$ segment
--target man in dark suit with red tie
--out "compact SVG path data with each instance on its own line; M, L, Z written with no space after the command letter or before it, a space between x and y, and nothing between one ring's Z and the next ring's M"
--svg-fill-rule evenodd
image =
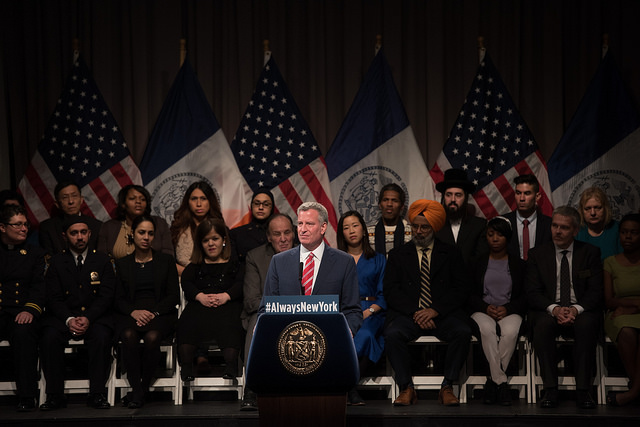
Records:
M508 252L513 256L517 256L526 261L528 258L528 252L534 247L551 240L551 218L538 211L537 204L541 197L539 182L535 176L531 174L519 175L514 179L516 204L516 210L504 215L512 224L512 230L516 231L509 242L508 247Z
M544 408L552 408L558 405L558 366L556 337L561 336L574 339L573 357L575 366L576 392L576 403L578 407L586 409L595 408L595 403L590 394L597 341L601 327L603 296L603 272L599 248L586 243L574 240L578 232L580 221L579 213L573 207L563 206L555 209L552 218L552 242L546 242L530 251L527 265L526 286L532 327L533 345L539 361L543 381L544 395L540 405Z

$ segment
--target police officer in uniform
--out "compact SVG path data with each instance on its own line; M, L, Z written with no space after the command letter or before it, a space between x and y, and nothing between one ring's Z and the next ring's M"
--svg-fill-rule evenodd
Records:
M44 272L45 261L44 250L26 243L29 226L24 207L7 204L0 209L0 340L9 339L14 358L17 392L19 399L17 410L23 412L35 409L35 399L38 393L37 383L38 379L37 363L38 359L39 319L42 313L45 299Z
M83 216L66 217L63 228L69 250L53 256L45 278L47 290L47 310L43 320L43 326L41 347L42 353L41 361L46 381L47 400L40 406L40 410L54 410L66 405L64 394L64 349L69 340L84 340L88 353L90 392L87 405L99 409L108 409L110 405L106 397L106 385L111 359L111 347L114 323L112 310L116 280L112 260L106 254L87 248L91 237L91 231Z

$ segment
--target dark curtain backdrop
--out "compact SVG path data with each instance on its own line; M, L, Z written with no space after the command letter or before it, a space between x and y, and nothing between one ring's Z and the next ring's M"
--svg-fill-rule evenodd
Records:
M640 98L640 0L360 0L338 1L300 0L182 0L18 0L1 4L0 94L3 98L0 138L3 146L1 168L10 168L11 183L18 183L34 152L72 65L72 38L79 38L81 51L99 87L124 134L135 160L140 161L161 106L179 67L179 38L187 38L188 54L211 105L227 137L231 141L254 87L263 62L262 39L269 39L272 53L324 154L328 150L348 110L373 57L376 34L382 34L384 50L428 168L432 166L447 137L472 82L478 62L477 36L484 35L485 45L521 113L548 159L575 111L600 61L603 32L610 35L609 47L637 105Z

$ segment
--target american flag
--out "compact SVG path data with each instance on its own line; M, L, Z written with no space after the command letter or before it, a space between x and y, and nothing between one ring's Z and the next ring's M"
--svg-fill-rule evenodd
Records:
M82 213L103 220L109 219L115 212L117 205L117 192L124 186L132 183L141 184L141 178L139 170L131 156L126 143L114 118L107 106L81 55L76 54L71 74L59 99L36 152L19 185L19 189L25 199L31 223L36 224L50 217L55 202L53 192L55 185L62 180L73 180L80 186L84 199Z
M329 222L325 238L330 244L334 244L337 221L331 198L329 181L325 163L318 145L286 85L284 80L269 52L267 52L263 69L257 83L255 91L245 112L231 146L239 168L252 190L264 187L271 189L274 196L277 210L295 218L297 207L304 202L317 201L326 207L329 213Z
M479 215L489 218L511 211L516 207L513 179L521 174L534 174L540 183L541 198L538 204L544 214L550 215L552 211L548 176L545 162L534 138L521 116L488 54L481 52L480 64L470 90L442 151L430 173L436 184L444 179L444 171L450 168L464 169L468 177L476 185L476 191L469 200L480 209Z

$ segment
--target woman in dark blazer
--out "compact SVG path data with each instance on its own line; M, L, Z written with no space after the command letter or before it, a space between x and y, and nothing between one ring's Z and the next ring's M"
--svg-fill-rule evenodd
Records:
M508 255L507 246L513 234L511 222L503 217L495 217L487 223L486 238L489 248L489 252L478 256L471 261L469 266L473 281L472 290L468 302L474 329L478 331L484 353L489 364L490 374L485 385L484 401L489 404L498 402L503 405L511 405L511 395L505 371L514 352L523 318L526 312L526 298L524 288L524 262L516 255Z
M119 281L116 293L115 307L118 314L117 323L117 336L121 339L123 360L132 390L123 400L123 404L133 409L141 407L144 403L144 396L148 389L159 362L160 355L160 344L164 338L173 334L177 317L177 306L179 302L179 291L178 276L174 258L170 255L156 251L151 248L154 237L155 227L154 218L142 214L134 220L131 227L135 249L133 253L115 261ZM144 341L140 350L140 339Z

